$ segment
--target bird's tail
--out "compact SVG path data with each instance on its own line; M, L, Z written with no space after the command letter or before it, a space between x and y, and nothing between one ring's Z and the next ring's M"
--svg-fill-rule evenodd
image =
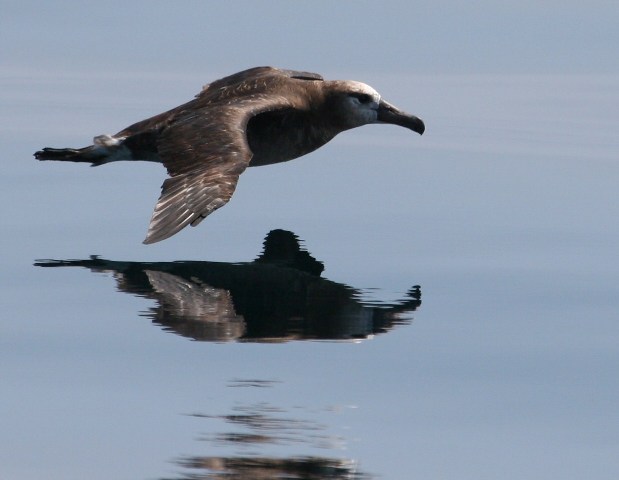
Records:
M113 137L105 135L106 136L95 137L93 145L87 147L75 149L76 148L44 148L34 154L35 158L39 160L70 161L75 162L89 163L93 166L98 166L119 159L117 154L121 143Z

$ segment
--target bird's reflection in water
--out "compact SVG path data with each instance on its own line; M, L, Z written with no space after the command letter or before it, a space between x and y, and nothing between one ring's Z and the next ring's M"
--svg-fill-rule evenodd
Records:
M155 300L157 305L143 314L169 331L195 340L208 341L257 341L261 342L312 339L360 339L389 330L395 325L410 321L410 315L421 303L419 286L412 287L401 301L389 304L379 304L362 301L359 290L321 277L324 266L299 245L298 239L293 233L282 230L272 230L266 236L263 253L253 262L233 263L198 261L152 262L133 262L108 260L94 256L85 260L41 260L34 264L43 267L81 266L96 272L113 272L119 291Z
M314 420L310 416L317 414L316 409L309 409L299 412L299 407L295 407L296 414L292 416L287 409L267 402L261 402L237 404L229 414L219 415L191 414L195 417L210 422L223 423L225 431L204 435L199 439L209 444L209 450L224 449L229 455L187 456L174 461L182 470L177 480L200 479L218 480L231 479L253 480L258 479L339 480L362 480L372 478L369 474L361 472L357 460L320 455L304 456L265 456L263 450L275 445L280 451L300 445L320 450L343 450L346 446L346 439L329 433L329 426ZM244 387L267 387L273 385L265 381L259 384L254 380L241 380L229 385ZM318 414L322 415L335 413L339 408L328 408ZM296 418L303 414L305 418Z
M370 476L358 471L355 463L344 460L314 457L277 458L251 457L195 457L179 461L180 466L190 469L196 469L203 473L193 474L180 478L184 480L261 480L324 480L328 479L339 480L362 480L371 478Z

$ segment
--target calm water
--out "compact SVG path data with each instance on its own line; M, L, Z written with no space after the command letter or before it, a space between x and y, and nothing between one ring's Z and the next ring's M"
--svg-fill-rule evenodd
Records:
M4 239L2 276L0 477L8 479L82 479L285 478L614 479L619 475L619 256L619 161L619 76L371 76L371 83L392 102L425 119L428 129L423 138L390 126L372 126L344 134L316 153L288 164L252 169L243 174L233 201L197 227L151 247L141 244L165 172L158 164L116 164L94 169L79 165L35 162L31 153L44 146L83 146L95 135L112 131L187 100L213 73L202 76L66 74L35 79L32 71L14 70L5 75L0 93L0 127L5 169L1 180ZM264 238L280 229L286 254L262 255Z

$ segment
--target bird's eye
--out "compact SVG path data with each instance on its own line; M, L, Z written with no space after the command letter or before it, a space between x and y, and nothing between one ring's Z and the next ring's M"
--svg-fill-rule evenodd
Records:
M363 104L368 103L372 101L372 96L367 94L361 93L356 93L351 95L356 98L359 102Z

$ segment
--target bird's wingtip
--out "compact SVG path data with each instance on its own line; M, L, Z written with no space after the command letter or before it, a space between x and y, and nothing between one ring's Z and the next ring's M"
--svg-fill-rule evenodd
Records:
M143 241L142 243L145 245L149 245L157 242L161 240L162 239L155 239L151 237L153 236L147 235Z

